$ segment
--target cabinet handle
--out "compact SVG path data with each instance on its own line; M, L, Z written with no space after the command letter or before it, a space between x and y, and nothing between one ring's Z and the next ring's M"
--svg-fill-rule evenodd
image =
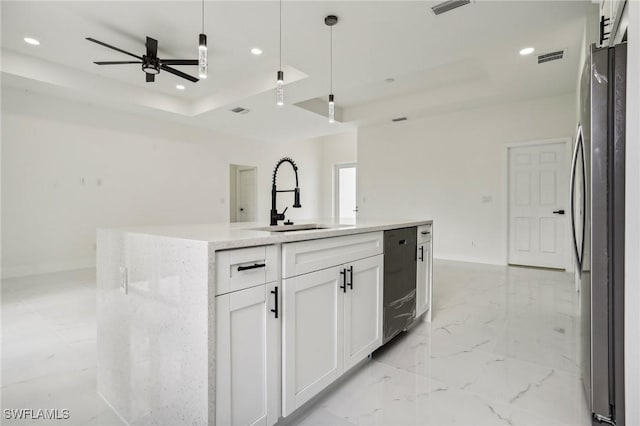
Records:
M342 283L343 283L340 287L343 291L343 293L346 293L346 269L342 269L340 272L340 273L342 277Z
M274 316L277 320L279 312L278 305L278 287L276 286L270 293L274 295L275 297L275 305L274 309L269 310L275 314Z
M423 231L422 230L421 235L428 235L432 232L428 231Z
M422 244L420 247L420 256L419 260L423 262L424 262L424 247Z
M237 270L240 271L250 270L252 269L263 268L267 265L263 263L256 263L256 264L248 266L238 266Z
M353 266L351 266L348 268L349 274L349 282L346 284L351 288L349 289L353 289Z

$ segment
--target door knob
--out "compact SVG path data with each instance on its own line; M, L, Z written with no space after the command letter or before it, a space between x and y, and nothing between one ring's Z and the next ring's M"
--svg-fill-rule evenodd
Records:
M561 209L560 210L556 210L552 212L555 214L563 215L565 214L565 210Z

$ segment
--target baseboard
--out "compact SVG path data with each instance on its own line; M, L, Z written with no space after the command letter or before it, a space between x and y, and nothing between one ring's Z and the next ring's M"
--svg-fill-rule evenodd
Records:
M449 256L447 257L434 257L434 260L445 262L450 262L469 263L486 265L499 266L507 266L506 262L493 262L476 258L466 257Z
M93 256L92 258L72 260L71 261L53 262L40 264L3 267L1 272L2 279L6 279L15 278L33 275L38 275L73 270L88 268L92 268L96 266L96 260Z

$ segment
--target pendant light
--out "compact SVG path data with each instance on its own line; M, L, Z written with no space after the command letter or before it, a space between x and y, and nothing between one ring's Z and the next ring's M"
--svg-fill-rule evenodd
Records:
M277 73L276 92L276 103L279 107L284 105L284 74L282 70L282 0L279 0L279 49L280 63L280 67Z
M207 37L204 31L204 4L205 0L202 0L202 31L199 35L198 61L198 74L201 79L207 79L208 67L207 41Z
M328 99L328 113L329 123L335 123L335 106L333 90L333 26L338 23L338 17L334 15L327 15L324 20L325 24L330 27L330 93Z

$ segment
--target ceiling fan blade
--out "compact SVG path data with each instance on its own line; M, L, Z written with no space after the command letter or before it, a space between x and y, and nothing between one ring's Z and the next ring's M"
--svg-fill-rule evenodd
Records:
M146 39L146 45L147 51L146 56L150 57L151 58L157 58L157 52L158 44L157 40L147 36Z
M140 64L143 62L139 61L97 61L99 62L94 62L95 64L100 65L107 65L126 64Z
M194 82L194 83L200 81L196 78L185 73L172 68L167 66L163 64L159 67L163 70L188 80Z
M190 65L197 66L199 62L197 59L192 60L186 59L160 59L160 63L167 65Z
M103 46L117 51L136 58L140 60L143 58L134 54L121 49L110 45L92 38L88 37L85 39Z
M155 75L153 74L146 73L146 82L154 82L155 80Z

